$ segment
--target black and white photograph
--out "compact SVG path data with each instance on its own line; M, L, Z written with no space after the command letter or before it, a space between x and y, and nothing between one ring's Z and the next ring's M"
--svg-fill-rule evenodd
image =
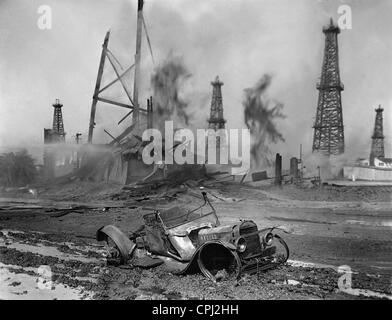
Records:
M260 303L267 300L392 300L392 0L7 0L0 0L0 300L147 300L143 310L152 317L225 317L241 315L245 311L244 300Z

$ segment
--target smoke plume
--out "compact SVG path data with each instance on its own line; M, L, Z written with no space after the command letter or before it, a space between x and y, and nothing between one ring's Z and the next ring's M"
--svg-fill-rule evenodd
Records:
M153 92L154 122L156 127L162 129L165 120L173 120L175 124L189 125L190 117L188 111L188 103L181 95L180 91L185 82L191 75L181 59L176 57L169 57L166 61L162 62L155 70L151 78L151 84Z
M266 74L257 82L255 86L244 90L245 95L243 103L244 109L244 117L245 123L250 130L251 138L252 139L251 150L252 162L257 167L264 165L271 165L271 152L268 143L276 143L284 140L283 136L278 130L275 123L277 119L281 119L286 117L281 113L284 104L266 98L266 91L270 85L272 79L270 75Z
M334 155L328 156L317 152L304 156L304 176L308 178L318 176L318 173L320 173L321 179L324 180L335 179L342 178L343 168L346 165L353 165L355 161L353 160L352 156L348 154Z

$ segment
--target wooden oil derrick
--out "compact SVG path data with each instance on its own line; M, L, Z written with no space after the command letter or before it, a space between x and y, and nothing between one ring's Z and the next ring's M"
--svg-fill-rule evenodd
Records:
M64 124L63 122L62 109L63 105L60 103L59 99L56 99L54 104L52 105L54 109L53 120L52 130L51 134L52 134L51 142L64 142L65 140Z
M334 25L332 18L329 25L323 28L323 32L325 35L325 46L321 77L320 83L316 84L319 91L319 96L315 122L314 125L313 152L320 152L327 155L336 155L344 153L344 134L341 93L345 89L340 80L339 64L338 57L338 35L340 32L339 26Z
M209 129L217 130L220 129L224 129L225 127L225 122L226 122L223 117L223 103L221 87L225 84L224 83L220 81L218 75L215 80L216 81L210 82L213 87L212 100L211 102L210 117L208 120L209 125Z
M383 124L383 113L384 109L382 109L380 104L380 106L376 109L375 110L376 114L374 130L372 137L372 142L370 156L369 161L370 159L370 165L374 167L374 159L377 158L381 158L381 159L385 157L384 146Z

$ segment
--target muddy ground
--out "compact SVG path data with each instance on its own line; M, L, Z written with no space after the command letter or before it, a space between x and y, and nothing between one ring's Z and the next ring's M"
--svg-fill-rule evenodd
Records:
M245 275L239 280L227 278L215 284L200 274L181 276L171 274L162 266L147 270L125 266L115 267L106 265L104 245L95 241L95 231L105 224L114 224L125 232L135 231L140 225L144 207L165 208L175 205L192 207L201 202L199 189L187 187L185 192L167 198L113 200L113 195L121 192L121 186L87 183L77 183L40 190L38 200L28 195L16 195L12 198L1 198L0 209L0 299L217 299L392 299L392 208L390 187L342 188L327 187L313 188L254 186L229 183L208 186L206 190L217 211L222 223L248 219L254 220L260 227L282 225L291 229L292 234L282 234L290 248L290 258L287 265L255 275ZM351 288L337 285L342 276L351 277ZM342 265L348 266L353 273L341 273L342 269ZM59 209L76 207L68 212Z

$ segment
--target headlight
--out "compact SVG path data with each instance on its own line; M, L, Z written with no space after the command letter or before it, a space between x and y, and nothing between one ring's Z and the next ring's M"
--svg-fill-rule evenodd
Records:
M237 247L237 251L241 253L243 253L246 249L247 248L246 241L244 238L239 238L236 243Z
M265 237L265 241L266 245L269 245L267 246L271 245L273 240L274 236L272 233L268 233Z

